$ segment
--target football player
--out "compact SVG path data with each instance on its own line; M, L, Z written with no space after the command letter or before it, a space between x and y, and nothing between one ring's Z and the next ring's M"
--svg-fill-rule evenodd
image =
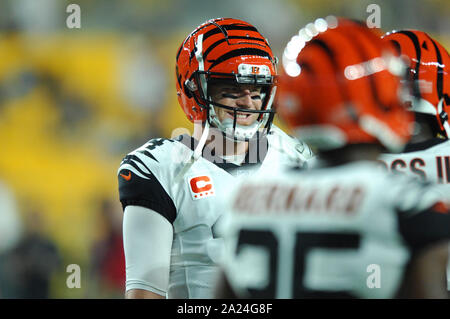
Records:
M216 236L215 225L224 212L218 201L234 186L237 178L265 171L272 174L282 164L302 165L312 154L307 145L290 137L272 124L274 113L272 104L275 93L276 60L267 41L254 26L244 21L230 18L219 18L205 22L194 30L182 43L176 55L176 88L179 102L188 119L194 123L193 136L183 135L173 139L153 139L127 155L123 160L118 171L120 199L124 209L123 229L126 264L126 298L212 298L215 280L222 249L222 240Z
M448 115L450 111L450 56L443 46L424 32L413 30L392 31L384 36L383 40L393 45L399 55L404 56L409 62L408 79L411 84L411 94L407 99L409 109L415 114L416 122L415 130L408 144L402 154L383 154L380 161L389 171L409 174L426 181L430 181L441 184L443 192L450 198L450 129Z
M230 198L230 212L221 225L227 249L223 264L227 279L219 285L217 297L294 298L391 298L402 293L406 297L446 297L445 270L450 234L449 206L432 186L401 175L391 174L381 169L376 161L382 150L399 151L408 142L413 121L413 114L407 111L398 94L401 85L399 76L405 67L378 35L362 23L329 17L308 25L292 38L284 52L284 73L280 76L277 99L278 110L292 130L317 149L317 165L307 170L289 170L277 176L249 178L236 187ZM411 286L403 286L402 280L405 275L414 279L405 281Z
M383 40L393 45L397 54L405 57L409 65L407 80L411 85L410 94L407 98L407 104L410 111L414 112L416 121L414 133L402 154L383 154L379 160L384 167L392 172L411 175L424 181L438 183L443 195L450 198L450 129L448 115L450 111L450 57L447 51L441 44L424 32L415 30L403 30L401 31L393 31L383 36ZM450 262L447 271L447 286L450 291Z

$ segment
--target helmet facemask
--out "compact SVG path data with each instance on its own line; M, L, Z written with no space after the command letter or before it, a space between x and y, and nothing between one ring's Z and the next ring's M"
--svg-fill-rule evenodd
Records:
M193 80L189 81L192 88L199 93L194 96L198 105L207 110L207 120L210 126L218 128L223 133L226 138L236 141L247 141L261 134L267 134L270 130L271 125L275 112L272 108L272 104L276 89L274 85L274 77L271 75L268 67L264 65L253 66L245 64L240 64L238 68L239 74L202 71L198 71L193 74ZM210 93L212 85L224 84L232 86L247 85L254 85L261 88L260 94L262 102L261 108L258 110L241 107L234 107L225 105L214 101ZM258 114L257 119L249 125L242 125L238 123L238 116L243 114L247 115ZM218 109L229 111L233 112L233 119L227 117L221 121L217 113ZM260 74L247 72L255 68L261 69ZM198 86L194 84L198 82Z

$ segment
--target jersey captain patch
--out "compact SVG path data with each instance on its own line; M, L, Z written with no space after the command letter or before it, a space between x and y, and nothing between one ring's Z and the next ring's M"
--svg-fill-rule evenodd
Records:
M215 191L214 187L213 182L210 176L204 175L197 175L193 176L187 177L188 185L193 200L197 200L209 197L215 195Z

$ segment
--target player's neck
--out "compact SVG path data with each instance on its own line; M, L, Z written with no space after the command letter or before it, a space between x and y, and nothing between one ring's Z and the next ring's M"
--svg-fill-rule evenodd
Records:
M248 153L249 143L244 141L236 141L226 138L221 131L216 128L210 127L205 145L209 148L215 151L215 155L220 156L225 156L242 155ZM194 132L193 136L196 140L200 141L203 133L203 126L194 125Z
M416 122L415 122L413 135L412 133L409 143L416 144L414 143L419 143L427 141L437 137L439 130L436 121L435 117L427 114L415 113Z
M411 138L409 142L411 144L415 144L424 142L431 139L432 137L427 138L420 136L422 137L416 137L418 136Z
M417 134L413 134L408 142L413 144L418 143L424 142L432 139L435 137L430 130L425 130L427 131L421 131L421 132Z
M247 153L248 149L248 142L236 141L227 138L222 135L218 138L215 136L208 138L206 145L210 148L215 150L215 154L219 156L225 156L242 155Z

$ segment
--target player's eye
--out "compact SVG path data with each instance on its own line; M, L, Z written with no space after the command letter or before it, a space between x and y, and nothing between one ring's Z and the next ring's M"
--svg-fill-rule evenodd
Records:
M222 93L222 97L225 98L237 99L238 97L237 95L229 93Z
M257 94L259 95L253 95L251 98L254 100L261 100L261 95Z

